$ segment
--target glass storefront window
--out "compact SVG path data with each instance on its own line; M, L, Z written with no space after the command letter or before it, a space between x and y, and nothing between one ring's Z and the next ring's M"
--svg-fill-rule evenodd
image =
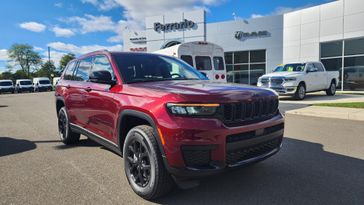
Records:
M357 39L345 40L345 56L350 55L364 55L364 38L360 39Z
M227 81L229 82L249 84L256 85L257 83L257 79L261 76L265 74L266 68L266 50L254 50L252 51L225 52L225 58L227 73Z
M265 74L266 65L264 64L251 64L250 67L250 84L253 85L257 85L258 81L258 78L263 75Z
M359 39L348 39L344 41L337 41L333 42L321 43L321 61L325 66L326 70L331 71L339 71L339 87L345 90L364 90L364 37ZM342 55L342 46L344 42L344 55ZM342 70L342 64L344 60L344 67Z
M234 54L230 52L226 52L225 55L225 63L228 64L233 64L233 58L232 60L233 55Z
M344 60L344 66L345 64L344 71L344 89L347 90L347 89L352 90L364 90L364 56L359 56L361 57L345 57Z
M239 52L234 52L234 64L241 63L248 63L249 61L249 51L241 51Z
M256 63L265 62L266 60L266 55L265 50L258 50L256 51L250 51L250 62L252 63Z
M321 43L321 58L329 57L333 57L342 56L342 41L335 41L333 42Z

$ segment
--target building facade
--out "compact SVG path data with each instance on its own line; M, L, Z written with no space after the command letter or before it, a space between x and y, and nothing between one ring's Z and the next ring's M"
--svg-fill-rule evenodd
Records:
M124 33L124 50L129 51L151 52L180 43L195 41L208 41L224 47L226 65L228 73L228 81L255 85L259 76L271 72L279 64L292 62L313 61L322 61L328 70L340 72L341 81L339 86L346 90L364 90L364 0L340 0L276 16L268 16L254 19L226 21L227 22L206 23L206 16L205 11L201 10L180 13L176 12L146 18L146 29L142 31L129 31Z

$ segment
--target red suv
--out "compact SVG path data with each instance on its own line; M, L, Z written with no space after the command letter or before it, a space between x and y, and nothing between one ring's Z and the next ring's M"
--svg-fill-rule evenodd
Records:
M210 82L206 77L184 62L175 58L156 54L97 51L72 61L68 64L56 88L56 105L60 138L66 144L78 143L81 134L113 150L123 156L125 173L131 187L137 194L146 199L152 199L167 193L175 182L182 187L193 185L197 178L263 160L278 152L281 146L284 127L284 120L278 109L278 97L274 91L243 85Z

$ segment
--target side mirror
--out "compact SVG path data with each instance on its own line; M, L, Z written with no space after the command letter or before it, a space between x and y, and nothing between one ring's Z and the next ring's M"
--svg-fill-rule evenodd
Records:
M112 76L110 72L108 71L103 70L101 71L94 71L90 74L89 78L90 82L104 84L115 85L116 82L113 79L112 81Z
M204 72L199 72L206 77L207 77L207 74Z

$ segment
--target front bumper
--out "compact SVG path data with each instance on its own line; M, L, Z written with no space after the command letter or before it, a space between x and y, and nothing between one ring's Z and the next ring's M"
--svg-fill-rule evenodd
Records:
M190 129L174 133L174 137L169 139L176 139L172 142L166 142L165 151L166 157L168 162L167 167L168 171L174 176L182 178L192 178L216 174L232 168L248 165L265 159L275 154L280 150L283 137L284 127L284 121L282 115L280 114L271 119L263 122L239 127L228 127L222 126L216 129L202 130L197 129L192 130ZM174 148L168 145L173 143ZM202 127L194 123L196 127Z
M40 86L42 87L37 87L37 90L40 91L51 91L52 90L52 86Z
M16 90L13 88L1 88L0 91L0 93L13 92Z
M259 85L259 87L267 88L271 89L275 91L280 95L294 95L296 93L297 87L298 86L285 86L281 85L273 86Z
M25 92L23 91L28 91L29 92L34 91L34 88L32 87L21 87L16 89L18 90L16 91Z

